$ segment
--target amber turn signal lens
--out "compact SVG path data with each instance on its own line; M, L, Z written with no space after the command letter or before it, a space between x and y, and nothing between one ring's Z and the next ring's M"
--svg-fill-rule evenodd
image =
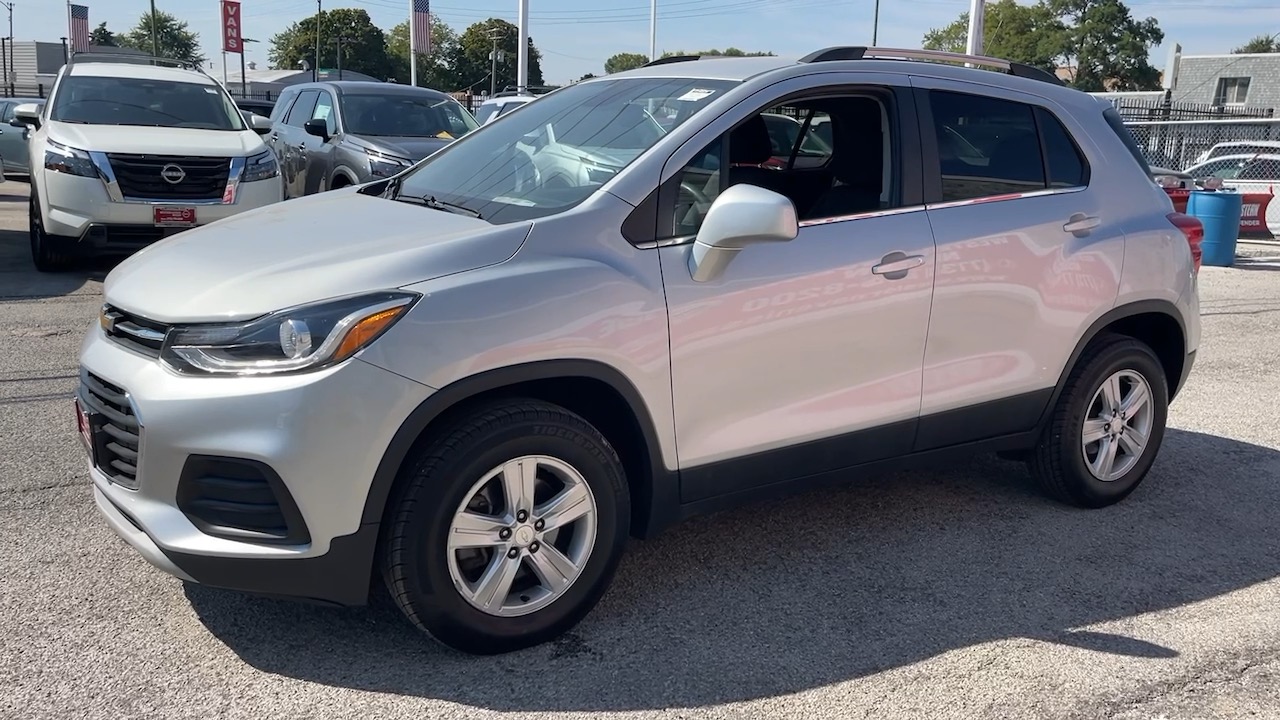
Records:
M347 332L334 355L334 361L341 362L354 354L374 339L394 321L409 306L402 306L377 312L355 323Z

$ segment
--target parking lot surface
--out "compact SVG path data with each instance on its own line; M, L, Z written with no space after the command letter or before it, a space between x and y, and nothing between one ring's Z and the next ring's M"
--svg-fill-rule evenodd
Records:
M553 644L502 657L465 657L437 647L385 606L337 611L185 585L155 570L112 534L94 509L71 405L80 337L96 315L105 268L39 276L28 260L26 185L9 180L0 187L0 418L0 716L7 718L482 718L492 717L765 718L1114 718L1130 720L1280 717L1280 358L1280 264L1259 255L1237 269L1206 268L1202 274L1203 345L1189 384L1174 405L1163 450L1145 484L1121 506L1089 513L1042 500L1021 466L986 457L941 472L852 479L846 486L699 519L633 548L605 600L574 633Z

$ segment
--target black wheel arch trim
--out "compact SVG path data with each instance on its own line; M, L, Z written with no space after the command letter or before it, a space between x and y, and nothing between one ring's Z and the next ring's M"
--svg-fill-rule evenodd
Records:
M1070 376L1086 348L1108 327L1121 320L1145 314L1161 314L1169 317L1176 322L1181 333L1184 353L1186 353L1186 344L1187 334L1185 322L1179 309L1170 301L1158 299L1148 299L1127 303L1113 308L1099 317L1089 326L1072 352L1055 386L1049 402L1043 411L1040 422L1042 428L1056 406ZM1185 378L1167 378L1170 382L1179 384L1170 388L1169 396L1171 401Z
M649 536L674 521L678 507L678 472L667 469L662 459L661 447L651 414L639 391L622 372L604 362L582 359L536 361L489 370L455 381L431 394L404 420L388 445L375 472L362 514L362 525L380 525L388 501L403 464L428 425L449 410L481 394L530 382L561 379L588 379L604 383L613 389L629 407L645 441L650 477L644 479L648 490L638 497L634 509L641 521L639 527L633 527L633 533Z

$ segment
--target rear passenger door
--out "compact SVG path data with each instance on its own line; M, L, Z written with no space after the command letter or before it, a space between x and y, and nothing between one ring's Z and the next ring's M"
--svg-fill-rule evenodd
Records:
M299 147L302 154L302 178L299 182L304 194L313 194L327 189L333 166L338 131L337 116L333 95L327 91L321 91L309 118L325 120L329 140L307 134L304 129Z
M935 79L912 78L922 116L926 203L937 246L937 268L931 319L924 359L921 419L915 450L923 450L1031 429L1040 417L1083 328L1112 307L1116 299L1125 247L1118 207L1091 185L1091 167L1107 164L1073 116L1051 101L1015 91Z

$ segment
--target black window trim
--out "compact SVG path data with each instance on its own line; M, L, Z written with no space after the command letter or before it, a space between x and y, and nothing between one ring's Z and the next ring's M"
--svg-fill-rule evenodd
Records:
M309 116L301 121L305 123L314 111L321 89L319 88L307 88L300 91L297 98L294 102L288 113L284 116L283 123L287 126L301 129L305 126L303 124L295 125L290 122L293 110L301 110L303 114ZM314 93L314 99L310 107L305 109L299 105L302 98L307 96L308 93Z
M843 83L817 88L807 88L773 98L720 135L724 140L721 146L721 167L726 167L730 151L729 137L735 129L755 114L790 103L836 97L869 96L879 101L886 110L891 128L892 157L897 161L898 183L895 189L900 200L898 207L830 218L813 219L800 221L800 228L923 211L927 208L924 182L920 110L920 104L909 85ZM624 221L622 231L624 238L639 249L653 249L692 243L696 235L662 237L663 219L672 216L679 187L680 172L678 170L641 202ZM907 142L907 134L914 135L915 142ZM754 102L749 98L742 103Z
M969 205L1011 201L1051 195L1081 192L1087 189L1092 176L1088 157L1058 114L1042 103L1030 100L1016 99L945 87L916 87L914 91L916 98L916 115L920 124L920 142L924 171L923 184L926 210L936 210ZM943 199L942 182L936 124L929 95L933 92L975 96L1021 104L1031 108L1040 147L1046 187L1040 190L1004 195L992 195L949 201ZM1037 111L1047 112L1062 125L1081 160L1084 167L1084 185L1060 188L1049 187L1051 180L1048 170L1048 158L1044 148L1044 138L1041 130Z

